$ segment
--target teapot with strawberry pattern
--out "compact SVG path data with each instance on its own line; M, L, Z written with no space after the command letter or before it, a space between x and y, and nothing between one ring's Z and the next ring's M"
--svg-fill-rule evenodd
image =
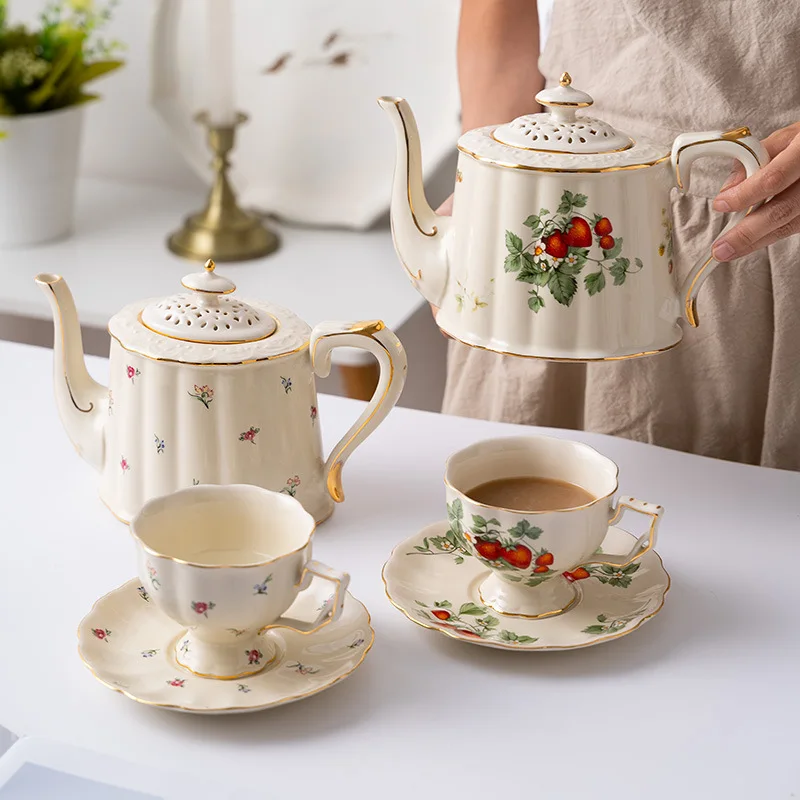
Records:
M681 319L697 327L697 293L717 264L710 253L695 264L682 286L678 285L671 240L670 188L688 189L691 164L700 156L723 156L740 160L749 176L769 161L765 149L747 128L681 134L670 147L622 133L603 121L579 113L593 104L591 96L573 87L566 72L557 86L540 91L535 100L548 110L520 117L510 123L479 128L461 135L452 217L437 216L424 198L420 141L414 116L404 98L383 97L377 102L390 116L395 129L397 152L391 207L392 232L399 259L423 297L439 309L435 321L446 334L468 345L510 355L569 361L615 360L659 353L678 345L682 336ZM734 214L725 231L745 215Z

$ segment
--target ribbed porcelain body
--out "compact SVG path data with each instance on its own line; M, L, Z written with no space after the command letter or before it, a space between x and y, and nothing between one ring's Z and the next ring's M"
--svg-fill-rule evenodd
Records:
M507 353L553 359L588 360L630 356L667 349L681 340L679 288L673 266L669 190L674 183L669 161L642 168L600 172L554 172L507 168L476 159L462 151L459 157L453 209L453 224L448 247L448 278L436 322L445 332L471 345ZM557 301L548 287L520 280L521 270L509 271L505 261L510 254L508 234L519 237L531 258L546 243L523 223L531 216L546 210L541 220L555 219L566 192L587 198L584 205L567 212L566 218L580 215L592 235L585 262L575 277L576 287L568 306ZM597 215L610 221L615 244L622 238L620 252L607 259L592 221ZM628 259L629 267L622 284L616 285L612 268L618 258ZM585 282L587 275L602 271L605 286L591 295ZM535 311L531 308L532 291L536 291L544 304ZM545 250L537 258L554 261Z
M194 365L153 360L128 351L117 340L111 340L108 419L105 429L105 459L100 488L102 499L118 517L128 522L149 499L197 484L251 484L294 495L318 522L331 514L334 504L326 489L315 385L308 347L276 359L241 365ZM203 400L201 390L206 386L213 394Z

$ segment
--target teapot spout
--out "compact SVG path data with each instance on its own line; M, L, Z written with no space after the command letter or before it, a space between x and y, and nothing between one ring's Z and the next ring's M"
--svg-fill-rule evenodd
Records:
M394 174L390 214L393 239L398 257L420 293L433 305L440 306L446 287L448 274L448 257L447 250L452 218L435 214L425 198L422 171L420 139L415 119L406 100L394 97L380 97L377 102L389 115L395 129L397 154Z
M107 406L107 389L92 379L85 366L81 333L77 312L71 292L61 276L50 274L40 274L34 279L50 301L54 324L54 384L57 406L61 420L69 437L79 454L97 470L102 469L104 458L104 438L103 425L106 415L102 412Z

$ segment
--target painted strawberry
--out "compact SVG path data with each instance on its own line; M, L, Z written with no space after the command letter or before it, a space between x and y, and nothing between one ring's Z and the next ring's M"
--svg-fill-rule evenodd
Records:
M591 247L592 242L592 235L590 227L588 223L585 219L576 216L569 221L566 233L566 244L572 247L581 248Z
M567 255L568 249L568 245L566 240L560 231L556 231L544 240L546 253L555 258L563 258Z
M546 573L550 571L548 566L541 565L534 568L533 572L536 573Z
M536 557L535 564L538 566L549 566L553 564L554 560L553 554L549 552L545 552Z
M613 229L612 225L609 219L605 217L603 217L596 223L594 229L595 233L599 236L605 236L611 233Z
M493 561L503 557L503 549L499 541L477 537L475 541L475 548L479 555L486 560Z
M590 573L583 567L579 567L571 572L575 580L582 580L590 577Z
M442 609L435 609L431 611L433 616L440 620L445 621L451 617L451 613L449 611Z
M614 237L609 235L605 235L601 237L599 242L601 249L606 250L610 250L614 248L615 242Z
M517 545L506 549L503 557L506 562L515 567L522 569L526 569L530 566L532 559L532 553L530 549L523 545Z

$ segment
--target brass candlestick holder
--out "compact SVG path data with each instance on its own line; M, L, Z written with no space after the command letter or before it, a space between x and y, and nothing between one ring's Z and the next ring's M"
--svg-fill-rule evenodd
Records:
M214 155L212 166L214 170L214 179L205 208L200 212L187 217L183 226L168 238L168 247L173 253L186 258L202 262L211 258L217 262L241 261L258 258L274 252L279 247L279 239L276 233L266 227L261 220L239 208L227 175L230 163L228 157L234 146L236 126L245 122L248 116L239 113L235 124L220 126L212 125L207 112L201 112L195 119L208 128L208 143Z

